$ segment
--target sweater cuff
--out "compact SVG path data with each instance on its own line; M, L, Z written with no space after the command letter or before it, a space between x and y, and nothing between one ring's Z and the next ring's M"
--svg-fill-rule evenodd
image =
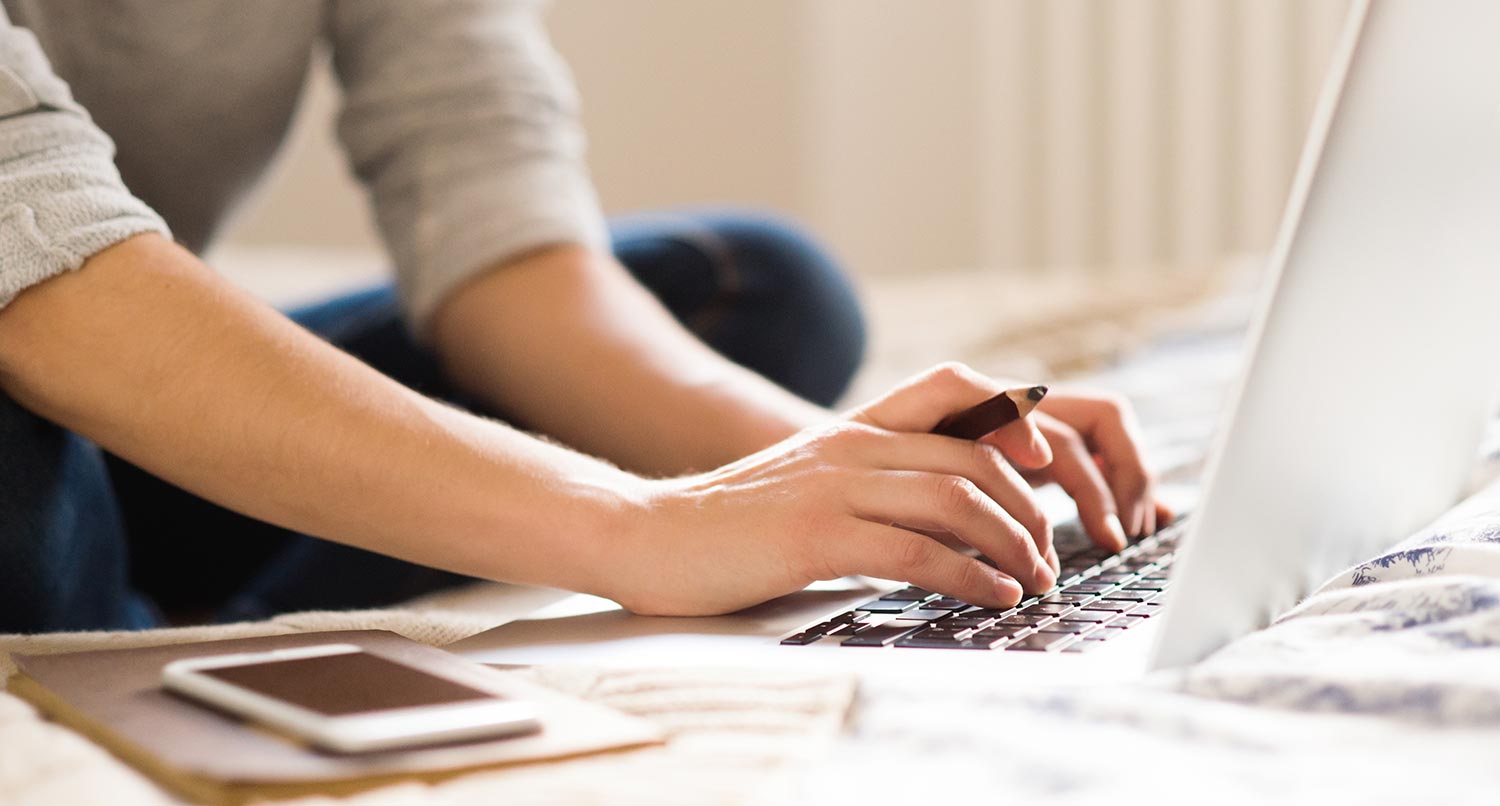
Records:
M82 116L62 111L39 111L0 122L0 308L6 305L25 289L80 266L92 255L140 233L155 232L171 237L165 222L146 204L133 196L125 187L113 162L113 143Z
M399 284L412 329L419 338L425 336L434 309L460 285L514 258L550 245L576 243L605 252L609 249L607 229L594 188L580 167L572 160L549 160L487 173L482 178L444 184L441 198L431 199L421 212L413 244L417 254L396 257L403 268Z

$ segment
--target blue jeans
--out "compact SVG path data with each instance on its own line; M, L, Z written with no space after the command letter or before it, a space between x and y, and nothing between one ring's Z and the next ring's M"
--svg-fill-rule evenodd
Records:
M164 614L225 621L260 618L296 610L377 607L462 582L464 577L291 532L225 509L164 482L103 451L85 439L35 415L0 394L0 633L160 627ZM779 220L733 212L694 212L636 217L615 222L611 232L617 257L681 322L720 353L816 403L831 404L844 390L860 362L865 339L861 315L849 282L824 253L798 232ZM409 338L392 289L388 285L291 312L305 327L398 381L431 396L460 402L433 356Z

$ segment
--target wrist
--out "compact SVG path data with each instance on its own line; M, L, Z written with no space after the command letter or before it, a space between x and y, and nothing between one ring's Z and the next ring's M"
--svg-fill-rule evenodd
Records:
M572 491L567 506L572 512L564 533L579 536L577 553L562 562L573 569L561 587L618 601L639 587L640 576L635 569L650 563L647 557L659 519L665 483L618 470L607 479L597 479Z
M588 581L589 588L585 592L613 600L632 612L643 613L661 612L659 604L669 592L671 569L684 559L681 555L682 546L672 545L682 523L679 517L684 509L696 506L688 493L697 475L665 479L633 477L612 494L613 503L601 518L591 567L596 573Z

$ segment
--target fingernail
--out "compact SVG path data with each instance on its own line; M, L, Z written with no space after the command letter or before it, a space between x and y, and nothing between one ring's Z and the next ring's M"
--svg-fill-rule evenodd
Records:
M1044 465L1051 463L1053 457L1050 446L1040 432L1040 431L1033 428L1030 432L1030 444L1029 449L1039 457Z
M1039 563L1037 567L1036 575L1040 592L1050 590L1055 586L1057 577L1055 572L1045 563Z
M1114 513L1110 513L1105 516L1105 526L1107 531L1115 543L1117 550L1123 549L1127 544L1127 539L1123 528L1118 516Z
M1018 582L1007 577L999 576L996 581L995 589L997 596L1001 603L1011 606L1019 602L1023 596L1023 592Z
M1038 430L1033 429L1029 431L1029 449L1034 452L1041 452L1044 448L1044 440Z

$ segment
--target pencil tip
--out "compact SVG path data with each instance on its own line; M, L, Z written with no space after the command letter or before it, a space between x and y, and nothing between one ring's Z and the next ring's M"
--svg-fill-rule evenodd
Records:
M1044 397L1048 390L1048 387L1044 385L1037 385L1030 388L1027 395L1030 400L1035 401L1040 401Z

